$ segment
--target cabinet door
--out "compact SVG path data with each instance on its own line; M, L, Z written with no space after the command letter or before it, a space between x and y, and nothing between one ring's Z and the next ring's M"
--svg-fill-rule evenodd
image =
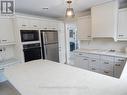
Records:
M118 29L117 38L120 39L126 39L127 41L127 9L122 9L119 11L118 20Z
M90 16L86 16L84 17L80 17L77 22L77 24L78 32L77 32L79 40L90 40L91 38L91 17Z
M87 57L76 56L75 58L74 65L76 67L82 68L83 69L87 69L88 71L89 67L89 58Z
M14 42L14 28L13 23L14 25L13 20L12 18L0 18L0 37L1 43L7 43Z
M101 61L101 69L104 70L108 70L113 72L113 67L115 62L114 58L115 60L115 58L111 56L107 56L101 55L101 59L100 57Z
M101 74L107 75L108 76L112 76L113 78L113 71L107 70L100 70Z
M119 78L120 77L126 62L126 58L117 58L116 56L115 60L114 71L114 77Z
M34 29L39 29L40 27L40 25L39 20L35 19L31 19L29 20L30 24L30 27Z
M18 17L17 20L18 27L21 28L25 29L26 28L30 28L30 23L28 18Z
M89 60L89 66L93 68L97 68L95 69L99 68L98 69L101 67L100 62L100 60L99 59L91 58Z
M105 3L94 7L93 6L91 10L92 20L92 37L112 37L112 38L114 37L114 33L117 32L117 15L118 3L116 1L112 1L112 2Z
M48 24L48 28L51 30L57 30L58 29L58 25L57 21L50 21L49 19Z

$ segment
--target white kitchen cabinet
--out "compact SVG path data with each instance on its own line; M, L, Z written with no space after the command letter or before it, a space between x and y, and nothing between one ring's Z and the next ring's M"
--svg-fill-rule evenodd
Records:
M21 28L25 29L30 27L30 23L28 18L22 17L18 17L16 18L19 29L20 28Z
M54 20L55 21L52 20L44 19L40 21L41 25L40 23L40 28L43 30L58 30L58 22Z
M104 70L108 70L113 72L113 69L115 57L102 55L101 56L100 60L101 58L101 69Z
M114 72L114 77L119 78L120 78L122 72L125 64L126 62L126 58L122 58L116 57L115 59Z
M100 73L108 76L112 76L113 78L113 71L111 70L106 70L102 69L101 68Z
M71 59L73 63L72 65L76 67L77 67L89 70L95 72L106 75L114 77L119 78L122 72L127 59L125 58L113 56L99 54L95 54L82 52L74 52L73 57L73 59Z
M17 19L17 21L18 27L22 29L39 29L40 28L40 24L38 19L31 18L25 17L19 17L15 19Z
M13 19L14 18L0 18L0 44L14 43L15 40L14 35L14 27L13 24L14 26Z
M123 9L120 9L118 15L118 29L117 36L117 40L127 40L127 8Z
M77 33L79 40L90 40L91 38L91 16L86 16L78 18L77 22L77 26L78 30Z
M34 29L40 29L40 24L38 19L29 19L30 27Z
M89 58L88 57L76 56L75 60L74 58L75 62L74 60L74 66L77 67L88 70L89 68Z
M92 36L93 38L100 37L106 37L110 38L108 37L114 38L115 34L117 31L117 18L118 6L118 2L116 1L111 1L113 2L109 2L96 6L91 8L92 24Z

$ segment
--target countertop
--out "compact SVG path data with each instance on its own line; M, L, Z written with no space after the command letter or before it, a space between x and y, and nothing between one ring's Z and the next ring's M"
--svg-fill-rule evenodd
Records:
M5 69L5 74L9 81L21 94L22 95L127 95L127 81L124 76L122 79L118 79L111 77L92 72L78 68L63 64L50 61L46 60L38 60L34 61L28 62L24 64L17 64L13 66L9 67ZM123 71L126 72L127 70L125 70ZM127 68L127 64L125 67Z
M127 53L121 52L119 51L111 52L107 50L103 50L95 49L78 49L73 52L78 52L91 53L95 54L106 55L119 57L123 57L127 58Z

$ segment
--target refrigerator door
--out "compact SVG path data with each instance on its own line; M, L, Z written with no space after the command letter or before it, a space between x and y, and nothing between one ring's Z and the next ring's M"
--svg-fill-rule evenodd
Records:
M49 44L44 46L45 50L45 59L57 62L59 62L59 56L58 43L54 44Z
M43 33L43 43L46 44L54 43L58 42L58 32L56 31L52 31L49 30L41 32Z

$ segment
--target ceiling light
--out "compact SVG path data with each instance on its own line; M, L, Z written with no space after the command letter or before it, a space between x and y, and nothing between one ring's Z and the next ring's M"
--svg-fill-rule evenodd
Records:
M71 8L71 5L72 1L71 0L67 0L68 8L66 10L66 15L64 16L71 18L71 17L75 17L75 14L73 8Z

